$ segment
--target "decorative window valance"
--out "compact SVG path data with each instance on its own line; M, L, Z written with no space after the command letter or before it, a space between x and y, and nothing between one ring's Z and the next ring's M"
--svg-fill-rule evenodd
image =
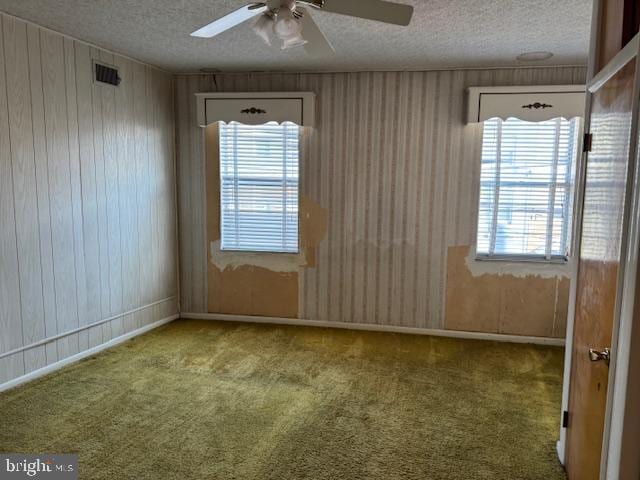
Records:
M224 93L196 93L197 111L197 121L201 128L216 122L238 122L250 125L257 125L275 121L276 123L291 122L304 127L313 127L315 111L315 94L311 92L253 92L245 93L228 92Z
M468 87L468 100L467 123L482 122L491 118L500 118L504 120L511 117L527 121L538 122L560 117L568 119L584 116L585 104L585 85L555 85L551 86L518 86L496 87Z

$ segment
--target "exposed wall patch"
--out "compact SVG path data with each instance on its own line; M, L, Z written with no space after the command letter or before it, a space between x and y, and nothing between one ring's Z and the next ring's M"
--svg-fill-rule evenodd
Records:
M570 278L571 266L571 261L564 263L524 262L513 262L493 260L476 260L476 254L475 247L469 247L469 252L465 259L466 264L472 276L475 277L488 274L493 275L510 275L517 278L523 278L532 276L546 279L559 277L566 278Z
M508 268L493 265L494 271L472 274L469 264L493 262L475 262L472 246L448 246L445 321L445 329L469 331L479 331L504 334L562 338L566 335L566 324L570 278L561 275L544 277L523 269L530 265L521 265L511 273Z

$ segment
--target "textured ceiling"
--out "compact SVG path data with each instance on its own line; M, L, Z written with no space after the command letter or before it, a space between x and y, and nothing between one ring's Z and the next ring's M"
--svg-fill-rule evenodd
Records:
M175 72L191 72L206 68L224 71L298 71L413 70L455 67L489 67L524 65L515 56L528 51L550 51L555 54L551 59L526 65L573 65L586 63L592 0L404 0L416 8L410 27L395 26L323 12L314 12L314 18L338 52L331 57L311 58L301 49L284 51L264 45L250 29L251 21L211 39L191 38L189 32L249 2L238 0L0 0L0 10L100 46Z

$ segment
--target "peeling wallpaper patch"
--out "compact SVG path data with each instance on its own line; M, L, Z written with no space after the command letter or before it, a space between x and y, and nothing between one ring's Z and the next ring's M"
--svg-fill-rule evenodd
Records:
M531 276L547 279L552 278L569 278L571 273L572 261L564 263L524 262L513 262L493 260L476 260L476 254L475 247L470 247L469 252L465 259L466 265L473 277L476 277L489 274L501 276L504 275L510 275L517 278L523 278Z
M220 240L210 241L210 259L212 264L216 266L219 270L224 271L228 268L234 270L239 267L244 266L251 266L258 267L275 272L297 272L299 268L306 265L306 256L303 250L296 254L272 253L245 252L235 251L222 251L220 247Z

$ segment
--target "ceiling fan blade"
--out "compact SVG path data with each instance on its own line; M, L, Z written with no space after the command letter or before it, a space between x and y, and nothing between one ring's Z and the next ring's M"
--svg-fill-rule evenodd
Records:
M268 8L266 4L262 3L253 3L255 4L248 5L226 15L214 21L191 33L190 35L194 37L209 38L213 37L246 21L254 17L267 11Z
M324 0L324 5L321 9L325 11L372 20L404 26L409 25L413 12L413 6L380 0Z
M328 40L313 19L308 10L302 7L297 7L297 10L304 15L301 20L302 24L302 36L307 42L304 46L306 52L313 56L324 56L336 53Z

